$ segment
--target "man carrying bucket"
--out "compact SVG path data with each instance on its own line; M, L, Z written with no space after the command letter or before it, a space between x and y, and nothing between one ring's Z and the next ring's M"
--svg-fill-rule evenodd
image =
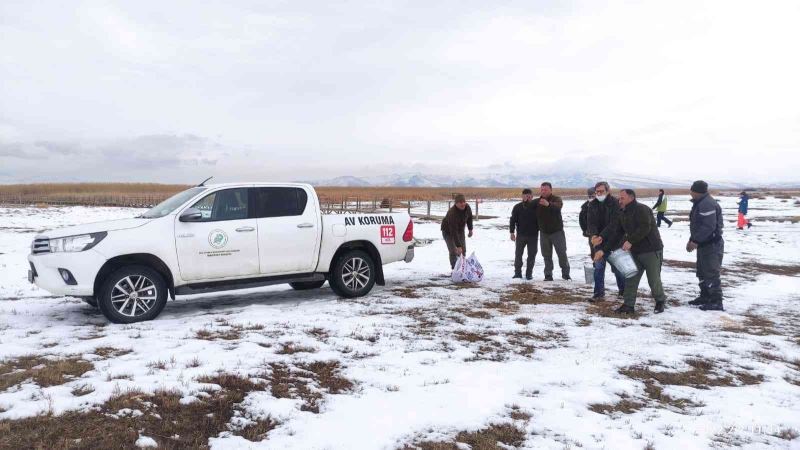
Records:
M453 269L459 256L466 256L466 242L464 228L468 229L468 237L473 237L473 215L470 207L467 203L464 194L457 194L454 198L454 204L448 211L441 224L441 231L448 250L451 269Z
M602 181L596 184L594 190L594 199L588 204L587 233L593 239L592 247L599 245L599 237L604 233L609 233L616 224L620 211L620 204L617 198L611 195L609 183ZM605 271L608 254L604 254L603 258L594 263L594 290L593 295L589 302L603 301L605 294ZM625 277L612 265L612 271L615 277L620 296L624 294L625 283Z
M602 249L595 253L595 262L602 260L607 253L614 249L620 248L631 256L638 270L626 280L624 292L624 304L614 311L621 314L633 314L639 283L642 277L646 273L651 292L656 302L655 307L655 313L660 313L664 311L666 298L661 281L661 270L663 259L663 245L651 210L648 206L637 202L635 191L628 189L622 189L619 195L619 202L622 208L620 215L615 225L610 227L596 240ZM612 256L611 263L615 264Z

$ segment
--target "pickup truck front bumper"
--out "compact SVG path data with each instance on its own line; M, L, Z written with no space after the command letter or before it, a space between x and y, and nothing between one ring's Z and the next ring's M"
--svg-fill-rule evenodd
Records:
M410 263L414 258L415 254L414 253L414 246L412 245L407 248L406 254L404 258L405 263Z
M106 261L105 257L94 250L87 250L82 252L33 254L28 255L30 266L28 278L31 283L55 295L82 296L89 296L94 295L94 281L98 271ZM72 277L67 282L63 277L59 269L67 270Z

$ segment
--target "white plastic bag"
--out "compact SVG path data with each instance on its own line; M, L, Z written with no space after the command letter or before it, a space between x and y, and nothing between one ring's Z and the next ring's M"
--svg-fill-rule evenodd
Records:
M473 251L470 257L465 259L462 254L458 259L451 276L453 282L478 282L482 281L484 273L483 269Z

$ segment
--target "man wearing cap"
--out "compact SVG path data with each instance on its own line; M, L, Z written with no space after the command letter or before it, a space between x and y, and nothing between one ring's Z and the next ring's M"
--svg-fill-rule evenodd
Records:
M514 272L513 278L521 278L522 257L527 247L526 276L527 281L532 279L532 272L535 262L535 258L537 254L537 247L539 230L537 221L536 210L538 203L532 201L532 193L531 189L525 188L522 192L522 201L513 207L509 225L510 233L510 239L516 243L515 253Z
M454 198L455 204L448 211L441 225L441 229L449 254L451 269L453 269L458 258L458 256L466 254L466 243L464 227L468 227L468 237L473 237L473 217L471 209L466 200L464 194L457 194Z
M570 280L570 268L567 256L566 238L563 227L563 222L561 210L563 206L562 199L552 193L552 183L545 182L540 185L540 196L536 210L537 220L540 232L541 244L541 251L545 264L544 272L546 281L553 281L553 263L552 255L554 247L557 254L563 280Z
M685 248L689 252L697 251L696 274L699 280L700 294L696 299L688 303L692 305L699 305L701 310L714 310L723 311L723 295L721 286L720 273L724 250L724 241L722 237L723 220L721 207L717 202L708 192L708 184L701 180L693 182L691 189L691 194L693 206L690 212L690 238Z
M624 304L614 311L621 314L633 314L639 284L643 275L646 273L652 296L655 300L655 313L664 312L666 299L661 280L661 271L663 260L663 244L650 207L637 202L635 191L628 189L622 189L619 195L619 203L622 208L618 218L612 226L607 228L598 238L593 241L602 246L595 254L595 262L602 260L608 252L621 247L623 251L630 252L638 269L638 273L625 281L624 296Z
M600 242L599 237L604 234L612 233L620 214L620 204L617 198L610 194L610 185L606 181L597 182L594 190L594 198L589 204L587 222L587 234L596 242ZM594 262L594 292L589 302L603 301L605 295L605 272L608 254L604 252L604 257ZM625 287L625 278L612 264L611 268L616 280L619 296L623 295Z

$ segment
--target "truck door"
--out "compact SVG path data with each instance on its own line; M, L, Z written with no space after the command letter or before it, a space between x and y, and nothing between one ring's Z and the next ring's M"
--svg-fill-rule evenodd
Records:
M253 187L254 197L253 205L258 224L258 238L260 253L260 271L262 275L271 275L312 272L315 268L319 250L320 229L319 216L316 204L309 199L309 194L305 189L297 187Z
M256 218L250 218L249 196L251 188L235 188L212 192L191 206L201 211L203 218L198 222L180 222L177 216L175 222L175 232L176 246L181 276L185 281L210 280L231 277L241 277L259 274L259 257L257 223Z

